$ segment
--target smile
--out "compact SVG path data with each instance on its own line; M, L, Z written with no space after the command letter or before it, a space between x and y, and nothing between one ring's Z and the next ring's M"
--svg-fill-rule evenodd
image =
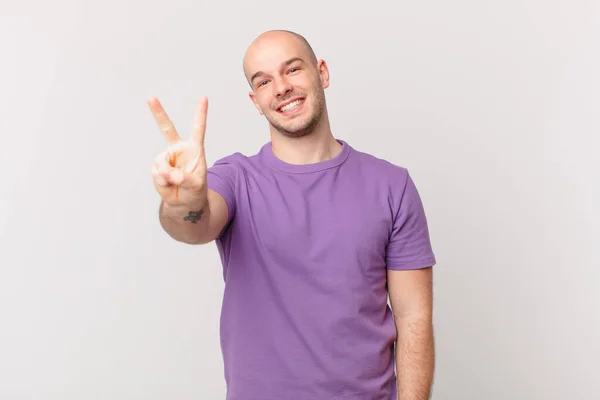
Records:
M302 98L290 102L277 109L278 112L282 114L287 115L300 111L305 100L306 99Z

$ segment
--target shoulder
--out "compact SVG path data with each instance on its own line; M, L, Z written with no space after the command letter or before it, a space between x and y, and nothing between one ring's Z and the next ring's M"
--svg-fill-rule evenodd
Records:
M251 155L249 156L240 152L236 152L216 159L213 164L209 167L209 171L221 170L225 170L225 169L238 172L247 169L251 165L255 163L256 155Z
M207 168L208 181L211 188L215 189L217 184L221 184L226 183L226 185L232 188L236 186L239 179L241 168L245 160L246 156L241 153L235 153L222 157L218 158L212 165Z
M360 151L355 151L355 163L359 166L358 171L367 171L364 181L372 191L378 191L384 196L394 215L419 215L424 213L422 201L419 191L409 171L408 167L394 163L392 161L385 159Z
M222 157L216 159L213 166L223 166L227 165L232 168L245 169L251 168L260 162L260 155L264 150L266 143L260 146L259 150L252 153L248 154L238 151Z
M208 167L208 175L217 175L234 183L238 183L242 181L244 176L254 174L254 171L260 170L259 166L258 155L256 154L248 155L241 152L235 152L216 159L212 165Z
M234 167L238 167L242 165L247 161L249 157L240 152L236 152L219 158L214 161L213 166L224 166L228 165Z
M353 162L364 175L371 181L380 185L384 185L390 188L392 192L397 193L398 189L402 189L410 178L409 169L405 166L363 151L353 149L352 156Z

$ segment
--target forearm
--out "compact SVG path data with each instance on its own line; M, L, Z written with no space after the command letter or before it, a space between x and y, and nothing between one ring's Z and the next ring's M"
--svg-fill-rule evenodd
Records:
M210 207L207 200L204 205L200 206L192 207L183 206L171 207L162 202L159 209L159 220L164 230L173 238L178 241L190 244L201 244L210 241L207 239L210 223Z
M433 380L435 359L433 329L430 317L424 316L420 317L406 317L396 322L398 334L396 344L396 351L395 355L398 381L398 400L426 400L430 398L431 387Z

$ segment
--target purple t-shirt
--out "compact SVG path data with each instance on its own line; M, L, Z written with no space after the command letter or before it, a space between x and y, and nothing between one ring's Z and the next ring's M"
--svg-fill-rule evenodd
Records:
M229 210L227 225L216 242L222 260L225 285L220 328L228 400L390 400L396 398L396 378L394 370L394 344L397 331L387 302L386 269L403 270L429 267L435 263L423 206L415 185L406 169L352 148L346 141L338 140L343 146L342 151L331 160L305 165L294 165L283 162L274 155L269 141L256 155L248 156L236 153L219 160L208 170L208 185L226 200Z

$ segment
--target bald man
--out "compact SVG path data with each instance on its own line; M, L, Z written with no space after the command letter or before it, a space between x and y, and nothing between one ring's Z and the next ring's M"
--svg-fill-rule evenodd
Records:
M270 139L255 155L232 154L207 167L204 150L207 98L199 99L191 138L182 141L156 97L149 99L149 105L167 141L167 149L156 157L153 167L154 184L161 197L159 216L163 229L176 240L192 244L216 243L223 265L225 285L220 330L228 400L423 400L429 398L434 369L434 342L432 328L432 267L435 263L424 208L415 185L407 169L357 150L331 133L324 90L330 85L327 62L317 59L309 43L299 34L287 31L268 31L254 39L243 58L243 69L251 89L249 97L258 112L268 120Z

